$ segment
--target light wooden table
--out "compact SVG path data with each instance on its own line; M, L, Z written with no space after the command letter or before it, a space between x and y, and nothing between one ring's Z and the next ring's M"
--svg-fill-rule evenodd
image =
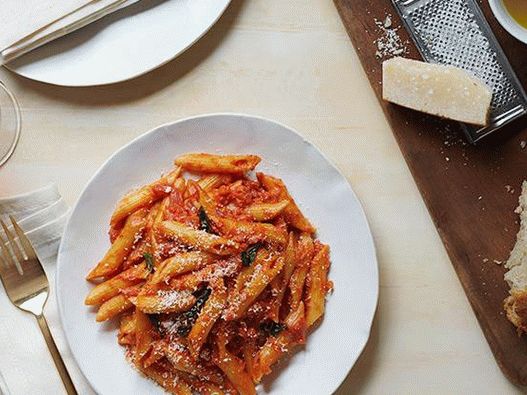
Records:
M262 115L292 126L321 149L346 176L362 202L370 222L378 251L380 271L380 301L369 344L339 391L339 395L354 393L512 393L517 391L503 376L493 358L414 183L331 1L327 0L233 0L232 5L216 26L199 42L176 60L143 77L113 86L83 89L70 89L45 85L20 78L4 70L0 71L0 77L16 94L22 107L23 133L14 157L0 171L0 195L7 195L32 189L51 180L56 182L67 201L73 205L87 181L109 155L136 136L160 124L195 114L228 111Z

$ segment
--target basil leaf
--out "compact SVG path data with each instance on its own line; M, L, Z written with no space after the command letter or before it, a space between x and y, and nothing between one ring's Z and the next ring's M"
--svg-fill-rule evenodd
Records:
M159 314L147 314L147 316L149 319L151 323L155 328L158 333L160 330L160 318Z
M209 233L214 233L212 229L211 222L206 213L204 208L200 206L199 213L199 219L200 221L199 230L207 231L205 232Z
M175 323L176 327L176 333L181 337L186 337L189 333L191 331L192 327L197 319L199 314L210 295L212 291L211 288L206 287L202 287L192 294L197 298L195 304L187 311L179 315Z
M256 257L258 250L262 247L262 243L255 243L247 248L246 250L241 253L241 257L243 266L247 267L251 265L254 261Z
M144 253L143 256L146 265L148 270L152 273L154 270L154 263L153 256L149 253Z
M280 332L286 328L285 324L275 322L271 320L267 320L262 322L261 322L259 326L260 330L269 335L276 337Z

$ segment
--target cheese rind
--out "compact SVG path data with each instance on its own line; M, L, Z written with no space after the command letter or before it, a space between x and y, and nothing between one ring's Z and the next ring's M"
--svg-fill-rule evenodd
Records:
M451 66L432 64L414 60L397 57L383 62L383 99L402 106L437 116L476 125L483 126L487 125L492 97L492 93L488 86L481 81L464 70Z

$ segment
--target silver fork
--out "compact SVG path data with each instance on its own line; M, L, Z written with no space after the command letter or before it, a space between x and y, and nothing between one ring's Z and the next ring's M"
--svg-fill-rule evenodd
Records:
M49 294L49 282L41 264L30 242L12 216L10 218L22 249L18 246L13 235L4 222L0 220L1 225L7 237L8 243L0 234L0 249L2 253L0 260L0 278L8 296L12 303L21 310L31 313L35 316L66 390L69 395L77 393L65 365L53 339L46 320L43 314L43 310Z

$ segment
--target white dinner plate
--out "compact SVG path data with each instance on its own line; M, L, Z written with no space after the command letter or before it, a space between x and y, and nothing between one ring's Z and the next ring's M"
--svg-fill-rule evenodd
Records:
M261 393L317 395L331 394L343 380L359 356L369 336L378 296L378 272L374 246L366 218L360 204L347 181L316 148L294 131L273 121L245 115L227 114L217 114L196 117L161 126L139 137L114 154L95 175L83 191L71 215L59 251L56 286L60 316L72 353L86 377L100 395L133 394L161 394L161 389L137 373L125 359L123 348L117 344L116 323L96 324L94 310L84 305L84 298L93 285L84 280L86 274L103 255L109 246L107 231L110 217L118 199L129 190L150 182L172 167L173 159L181 154L189 152L231 153L252 153L263 157L258 170L282 178L303 211L318 229L318 238L331 247L331 264L330 277L334 284L334 292L328 297L326 313L321 323L308 338L306 346L297 350L289 360L274 370L280 370L260 388Z
M166 63L181 53L199 39L219 18L232 0L142 0L137 3L107 16L100 20L35 50L10 63L6 67L18 74L37 81L66 86L90 86L114 83L130 79L152 70Z

